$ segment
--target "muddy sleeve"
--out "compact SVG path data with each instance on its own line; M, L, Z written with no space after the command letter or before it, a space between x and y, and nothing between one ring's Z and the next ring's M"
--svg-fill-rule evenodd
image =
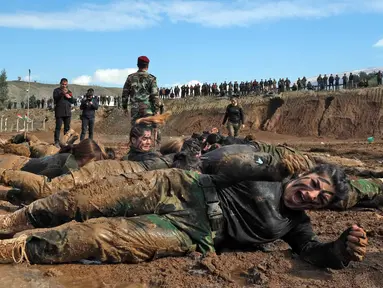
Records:
M154 157L156 158L147 159L141 162L141 165L144 166L145 170L149 171L151 170L166 169L171 167L172 163L170 160L171 159L167 159L164 157Z
M150 91L149 101L150 101L153 113L156 114L160 109L160 102L158 90L156 78L154 76L151 82Z
M226 125L225 124L228 118L229 112L229 107L227 107L226 110L222 124L222 125Z
M301 219L293 229L282 238L285 241L290 245L293 251L299 255L301 259L314 265L320 267L326 267L334 269L340 269L345 268L349 263L341 258L337 252L336 242L320 243L316 235L313 231L310 219L303 211L302 213Z
M123 89L122 96L122 108L126 110L128 105L131 89L131 82L129 78L130 77L128 77L125 82Z
M222 188L244 181L281 181L288 176L288 172L283 164L278 161L272 156L266 153L255 153L251 154L236 155L233 155L225 159L218 165L220 166L215 175L212 175L213 181L218 187Z

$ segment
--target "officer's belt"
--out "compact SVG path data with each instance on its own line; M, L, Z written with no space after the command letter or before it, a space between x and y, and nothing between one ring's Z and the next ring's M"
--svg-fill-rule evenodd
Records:
M225 221L222 210L220 206L220 202L218 196L215 185L214 185L210 176L208 175L201 175L200 177L199 184L202 189L204 193L206 206L207 206L207 214L210 222L211 230L214 232L218 232L224 229Z

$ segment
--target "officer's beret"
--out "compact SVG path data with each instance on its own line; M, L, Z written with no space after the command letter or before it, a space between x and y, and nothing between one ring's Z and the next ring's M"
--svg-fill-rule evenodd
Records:
M138 56L138 62L140 62L149 63L150 61L148 57L144 56L140 56L139 58Z

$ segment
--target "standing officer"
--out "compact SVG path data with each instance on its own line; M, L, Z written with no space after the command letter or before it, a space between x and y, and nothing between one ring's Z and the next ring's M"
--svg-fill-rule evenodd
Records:
M75 101L73 97L72 93L67 87L69 81L65 78L60 79L60 87L54 89L53 94L54 107L55 113L56 125L54 135L54 141L56 147L60 148L59 140L60 136L60 132L62 124L64 123L64 135L70 130L71 114L71 106Z
M131 104L131 125L134 126L137 119L138 119L159 114L160 110L160 102L156 78L154 75L148 73L149 64L150 60L145 56L140 56L137 61L138 71L129 75L123 87L122 100L122 106L125 111L127 111L129 99ZM157 126L151 125L154 130L154 136L158 135ZM158 140L155 136L156 142Z

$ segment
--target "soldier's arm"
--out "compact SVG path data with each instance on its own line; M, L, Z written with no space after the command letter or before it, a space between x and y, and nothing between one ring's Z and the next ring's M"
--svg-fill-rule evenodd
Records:
M245 123L244 113L242 108L240 108L240 123L243 124Z
M160 108L160 104L159 93L157 85L156 79L153 75L153 77L150 88L150 92L149 101L150 101L153 113L153 114L157 114L159 112Z
M334 269L340 269L344 268L349 264L349 260L342 256L345 252L346 246L341 244L342 242L338 240L333 242L325 243L320 242L313 231L309 216L308 217L302 210L300 218L301 218L297 225L282 238L286 242L290 245L293 251L300 256L301 259L316 266L322 267L326 267Z
M212 175L212 178L216 185L220 187L226 187L242 181L281 181L289 175L289 173L283 163L277 160L271 155L267 153L244 151L235 151L236 147L233 147L232 151L218 149L208 153L201 157L202 164L204 173Z
M229 112L229 106L227 106L226 110L222 124L222 125L226 125L225 124L228 118Z
M60 89L55 89L53 92L53 98L55 103L56 103L61 99L62 99L64 95Z
M383 185L382 178L371 178L367 179L358 179L349 181L349 192L347 198L341 201L332 204L330 208L337 210L346 210L354 207L373 208L382 209L383 205Z
M131 89L131 82L129 77L128 77L125 82L124 87L123 85L122 100L122 106L124 110L126 110L128 105Z

